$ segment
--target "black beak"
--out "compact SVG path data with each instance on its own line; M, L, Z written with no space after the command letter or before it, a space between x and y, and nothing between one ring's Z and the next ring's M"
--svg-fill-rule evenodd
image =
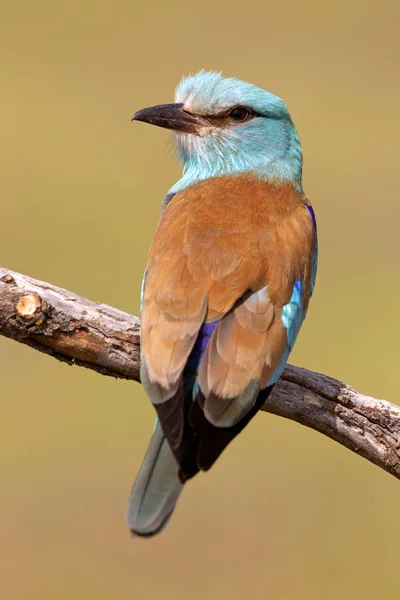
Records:
M183 104L176 103L174 104L168 104L158 105L142 109L137 112L131 117L131 121L140 121L161 127L173 130L189 133L199 134L201 129L211 124L203 117L197 116L187 112L183 108Z

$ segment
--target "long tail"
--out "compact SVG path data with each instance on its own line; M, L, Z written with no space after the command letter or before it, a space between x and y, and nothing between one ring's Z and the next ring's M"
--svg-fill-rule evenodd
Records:
M159 422L157 421L147 450L129 498L126 514L126 520L132 534L145 537L151 536L161 531L167 523L174 509L183 486L178 476L178 464L163 433Z

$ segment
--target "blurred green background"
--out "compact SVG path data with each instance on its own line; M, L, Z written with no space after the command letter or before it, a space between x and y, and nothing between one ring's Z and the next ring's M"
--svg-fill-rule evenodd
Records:
M320 265L315 296L291 362L344 379L362 392L396 401L398 389L399 218L399 3L392 1L283 2L219 2L185 3L72 0L61 2L19 0L2 4L0 28L0 177L1 207L0 264L129 311L138 312L141 277L163 196L181 172L168 147L169 132L130 122L130 114L144 106L171 101L175 84L184 75L202 68L219 70L273 91L287 101L302 140L305 158L305 190L316 208L320 240ZM152 598L314 600L398 598L400 591L399 546L399 482L313 430L261 413L209 472L190 483L166 532L152 540L130 539L123 520L126 500L152 428L154 412L138 384L109 379L79 368L70 368L9 340L0 339L1 382L0 457L0 596L6 600Z

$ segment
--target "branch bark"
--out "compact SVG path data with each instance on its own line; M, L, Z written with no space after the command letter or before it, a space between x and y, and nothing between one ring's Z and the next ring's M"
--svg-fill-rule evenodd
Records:
M69 364L74 364L92 369L104 375L139 381L140 353L140 323L138 318L103 304L97 304L68 291L0 267L0 334L30 346ZM293 366L288 365L262 410L297 422L316 430L370 461L400 479L400 407L389 402L362 395L346 384L324 375Z

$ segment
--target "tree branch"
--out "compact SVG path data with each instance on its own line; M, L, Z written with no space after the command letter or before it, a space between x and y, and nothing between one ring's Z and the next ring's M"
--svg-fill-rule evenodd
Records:
M139 381L140 351L140 324L138 318L103 304L97 304L55 286L0 268L0 334L28 345L67 363L87 367L105 375ZM293 420L318 431L367 459L396 477L400 479L400 407L385 401L362 395L347 385L327 376L294 366L288 365L262 410Z

